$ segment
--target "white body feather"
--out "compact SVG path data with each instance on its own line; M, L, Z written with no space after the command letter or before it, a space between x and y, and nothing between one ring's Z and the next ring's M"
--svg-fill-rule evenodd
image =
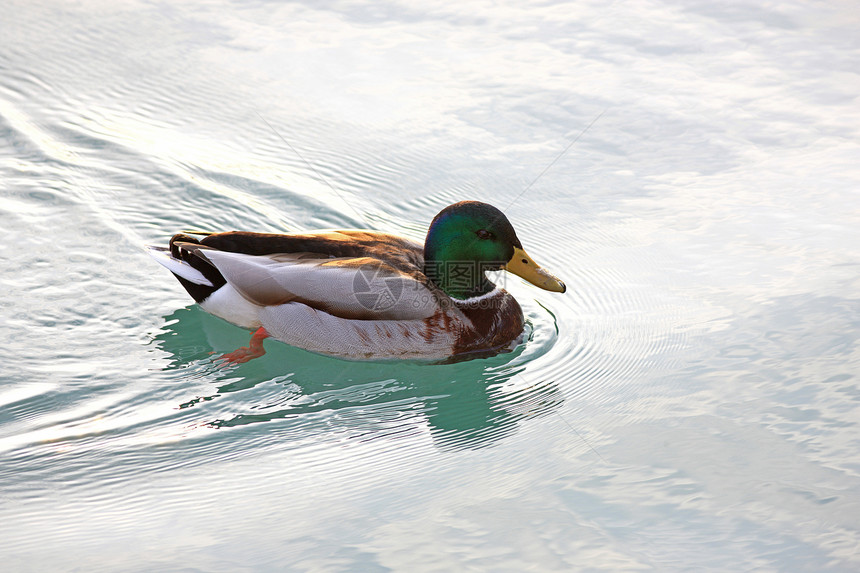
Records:
M232 286L228 283L217 290L211 295L200 303L200 307L207 312L238 326L249 329L256 329L262 326L259 316L262 307L249 301L244 297Z
M451 333L443 331L434 333L426 338L420 333L428 331L424 320L354 320L341 318L296 302L262 308L259 314L263 327L274 337L288 344L316 352L350 359L416 359L439 360L452 356L455 341Z

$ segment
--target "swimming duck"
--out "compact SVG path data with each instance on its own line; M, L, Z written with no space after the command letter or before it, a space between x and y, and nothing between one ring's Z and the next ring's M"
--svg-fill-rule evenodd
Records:
M524 331L523 312L513 296L487 279L484 271L504 269L545 290L564 293L566 284L539 266L527 255L503 211L483 202L465 201L445 207L431 222L424 245L396 235L368 230L342 230L289 234L272 234L249 232L193 233L172 236L167 247L149 246L150 253L173 274L203 310L243 328L254 330L250 345L221 357L237 364L265 354L262 341L268 337L318 353L349 359L416 359L443 361L490 355L515 347Z

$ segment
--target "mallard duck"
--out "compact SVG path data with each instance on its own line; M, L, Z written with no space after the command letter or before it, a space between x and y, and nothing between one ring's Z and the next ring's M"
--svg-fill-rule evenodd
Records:
M317 353L348 359L418 359L441 361L489 355L514 348L524 331L523 312L513 296L487 279L484 271L504 269L545 290L564 293L566 284L539 266L527 255L503 211L483 202L465 201L445 207L431 222L424 245L392 234L367 230L342 230L289 234L272 234L249 232L193 233L204 237L199 240L185 233L172 236L167 247L148 247L157 261L170 270L202 309L233 324L254 331L250 345L222 357L230 362L243 362L265 354L262 341L268 337Z

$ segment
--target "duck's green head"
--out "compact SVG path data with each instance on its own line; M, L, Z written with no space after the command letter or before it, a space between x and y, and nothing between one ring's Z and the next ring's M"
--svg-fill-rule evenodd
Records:
M566 292L564 283L535 263L525 252L512 226L502 211L488 204L474 201L463 201L446 207L431 221L424 247L425 263L425 274L450 296L460 299L481 295L493 289L494 285L486 279L484 271L505 269L544 289L555 292Z

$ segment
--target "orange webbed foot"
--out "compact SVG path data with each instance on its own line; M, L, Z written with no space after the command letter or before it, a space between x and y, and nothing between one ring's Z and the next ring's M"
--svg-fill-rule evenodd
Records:
M244 363L264 355L265 351L263 344L263 340L271 335L262 327L260 327L253 335L250 341L249 346L240 348L232 352L223 355L219 358L226 362L236 364Z

